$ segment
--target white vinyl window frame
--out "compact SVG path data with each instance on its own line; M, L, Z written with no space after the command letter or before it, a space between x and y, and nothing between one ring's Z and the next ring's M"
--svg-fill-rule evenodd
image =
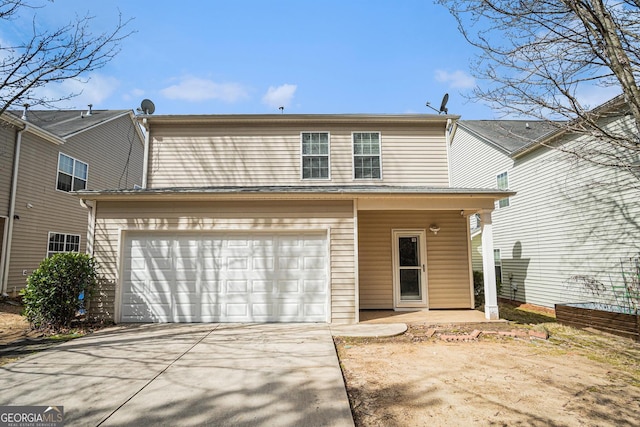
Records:
M54 232L48 232L47 249L47 258L57 253L72 252L80 252L81 235L55 232Z
M509 182L508 171L504 171L496 175L496 182L498 190L509 190ZM510 201L509 197L505 198L501 199L497 202L498 209L505 208L510 206Z
M382 165L382 136L380 131L354 131L351 136L352 146L352 160L353 180L382 180L383 176ZM368 136L377 135L377 153L371 153L371 144L370 143L366 152L356 153L356 135L370 135ZM362 162L368 159L374 163L377 161L377 176L358 176L358 171L367 168L373 171L375 166L373 164L365 166ZM369 143L371 140L369 137Z
M305 131L300 133L300 176L302 180L331 180L331 137L330 132L322 131ZM320 136L326 136L326 150L322 148L325 146L321 140ZM318 141L305 141L307 136L311 138L318 137ZM309 147L304 143L310 142ZM326 174L321 173L326 169Z
M88 164L64 153L60 152L58 158L58 163L56 179L56 190L64 192L83 190L87 188L89 168Z

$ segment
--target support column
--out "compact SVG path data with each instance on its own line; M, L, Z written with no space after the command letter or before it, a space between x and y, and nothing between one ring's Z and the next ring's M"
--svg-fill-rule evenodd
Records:
M495 320L499 319L499 312L497 302L497 296L494 254L493 241L492 220L491 211L482 210L481 213L481 228L483 264L484 291L485 297L485 315L486 319Z

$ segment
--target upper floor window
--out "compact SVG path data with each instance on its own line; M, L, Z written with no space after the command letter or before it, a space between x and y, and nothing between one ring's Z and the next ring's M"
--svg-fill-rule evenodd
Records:
M302 162L302 179L329 179L329 133L325 132L303 132L301 136Z
M57 189L65 192L81 190L86 188L88 173L88 164L80 161L64 154L59 153L57 184Z
M80 235L67 234L61 233L49 232L49 239L48 244L47 257L49 257L56 253L69 252L79 252L80 248Z
M354 179L381 179L380 132L358 132L353 134L353 149Z
M503 190L508 190L509 186L508 181L508 173L506 172L500 173L502 174L497 175L497 185L498 189ZM509 207L509 199L508 197L498 201L498 204L499 208Z

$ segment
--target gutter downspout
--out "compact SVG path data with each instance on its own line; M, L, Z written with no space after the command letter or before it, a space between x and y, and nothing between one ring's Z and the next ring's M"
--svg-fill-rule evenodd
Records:
M147 118L143 118L142 124L145 130L144 142L143 165L142 186L143 190L147 188L148 171L149 163L149 150L150 152L149 143L149 126L147 122Z
M11 191L10 196L10 203L6 238L4 239L2 251L3 255L2 264L0 270L2 273L2 284L0 292L3 297L8 296L7 291L9 273L10 257L11 252L13 227L15 219L15 207L17 195L17 187L20 157L22 134L29 129L29 124L25 124L24 128L17 132L15 149Z
M96 222L96 217L95 212L96 208L94 202L89 200L80 199L80 205L88 211L88 226L86 240L86 252L93 257L94 253L95 232Z

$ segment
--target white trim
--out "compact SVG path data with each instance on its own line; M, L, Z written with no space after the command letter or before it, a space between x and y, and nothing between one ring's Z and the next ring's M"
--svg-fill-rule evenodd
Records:
M209 234L218 234L222 235L231 233L248 234L283 234L298 235L302 234L307 235L323 235L326 239L326 267L327 311L326 315L327 323L331 323L332 317L332 306L331 302L332 292L331 267L332 262L331 255L331 228L289 229L283 229L279 228L271 229L252 229L242 228L234 229L188 230L165 229L161 230L154 228L123 227L118 229L117 256L117 263L115 283L114 312L113 319L115 323L122 323L122 312L121 308L122 302L122 281L124 276L125 244L130 235L138 233L151 234L196 234L200 235L204 233Z
M360 308L359 299L359 243L358 216L358 198L353 201L353 214L354 246L354 296L355 318L355 323L359 323L359 312Z
M392 229L392 255L393 277L393 302L394 310L400 310L410 308L415 308L428 309L428 289L427 258L426 233L426 229ZM422 266L420 270L421 296L423 297L419 300L411 301L401 301L400 296L399 272L400 272L399 262L398 239L401 237L415 237L417 235L419 239L419 259Z
M299 140L300 142L300 148L299 152L300 156L300 181L329 181L332 179L331 168L331 133L328 131L301 131ZM327 150L328 150L327 156L328 164L328 176L325 178L304 178L304 167L303 160L305 156L309 157L313 156L320 157L320 155L303 155L303 134L315 134L327 134L328 144Z
M76 161L85 165L87 169L86 173L85 188L81 190L85 190L88 189L89 177L89 163L85 162L67 154L62 152L58 152L58 158L56 174L56 179L55 190L59 192L66 193L68 194L74 191L79 191L73 189L74 185L75 178L75 169ZM60 164L61 154L73 160L73 168L71 178L71 190L68 191L62 190L58 188L59 179L59 175L62 171L62 173L66 174L66 172L60 170Z
M497 303L497 298L495 274L495 266L493 248L492 216L490 210L484 210L481 212L482 242L483 274L484 281L485 303L485 318L491 320L495 320L499 318L499 311Z
M80 253L81 243L81 235L77 234L67 233L55 231L49 231L48 233L47 240L46 257L49 257L50 255L49 245L52 234L64 235L64 242L65 250L61 251L51 251L51 255L58 253L64 253L71 252ZM66 251L67 239L69 236L78 237L78 251Z
M141 188L146 189L148 185L148 170L149 166L150 146L150 127L145 117L141 123L145 130L144 134L143 151L143 166Z
M474 279L473 275L472 252L472 240L470 223L469 216L465 216L467 239L466 238L467 249L468 265L470 293L470 309L475 309L475 298Z
M9 209L8 223L7 232L5 236L6 240L6 246L3 242L3 246L7 249L2 254L4 265L3 275L0 279L0 296L4 296L8 287L10 261L12 248L13 228L15 220L15 208L17 196L17 188L19 173L19 168L21 152L22 138L23 133L27 131L32 127L26 123L24 128L17 131L14 148L13 167Z
M332 260L331 253L332 249L331 240L331 228L327 227L325 236L326 240L325 250L326 256L326 283L327 291L326 304L327 310L325 319L328 324L332 323L333 318L332 311L332 295L331 264L332 266L331 258Z
M5 262L5 254L7 250L8 236L9 220L8 216L0 215L0 219L4 219L4 226L0 232L2 233L1 238L2 236L2 242L0 252L0 282L4 276ZM4 291L4 289L1 290Z
M351 149L352 171L352 180L360 182L373 181L383 181L383 170L382 147L382 131L351 131ZM379 166L380 178L355 178L355 147L354 134L363 134L365 133L372 134L377 133L379 137L379 152L378 156L379 160Z
M511 205L511 201L509 196L508 195L507 197L500 199L495 202L495 205L496 209L504 209L510 206ZM507 191L510 185L509 184L509 171L507 170L503 170L505 171L499 173L495 175L496 177L496 188L500 189L499 184L498 178L502 175L504 174L506 176L507 182L507 189L503 189ZM500 206L500 202L506 199L507 201L507 205L503 207Z
M450 146L453 140L452 136L452 132L454 125L451 119L448 119L445 126L445 141L447 157L448 180L447 184L450 188L452 180L451 149Z
M69 134L64 136L65 139L67 139L75 136L105 124L123 117L126 115L131 118L133 123L135 124L133 118L135 117L132 110L126 110L121 113L91 125L87 127Z
M114 311L114 323L123 323L121 318L122 314L121 306L122 304L122 278L124 275L124 261L125 257L124 250L124 244L127 232L129 231L125 228L120 228L118 231L118 235L116 247L117 253L117 264L115 282Z

